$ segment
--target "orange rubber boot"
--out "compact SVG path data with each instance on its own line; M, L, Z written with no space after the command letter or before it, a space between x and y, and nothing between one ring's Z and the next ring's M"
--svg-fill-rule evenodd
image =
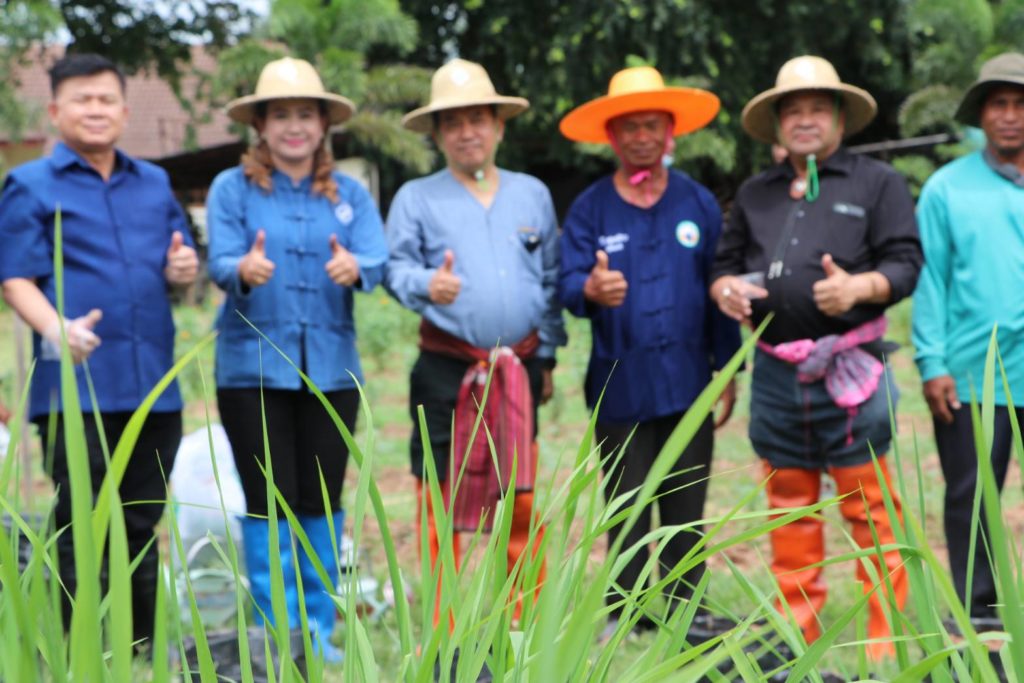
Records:
M511 574L517 561L526 551L530 542L530 528L533 510L534 495L532 491L514 493L513 510L513 516L507 550L507 571ZM538 524L534 535L532 557L536 556L544 536L545 529L543 525ZM533 595L535 601L546 576L546 562L542 561ZM523 604L523 596L521 590L516 597L516 604L513 617L517 622L521 615ZM517 583L521 585L523 581L522 577ZM520 572L524 571L525 567L521 567Z
M422 552L419 540L422 533L422 514L424 497L426 497L427 532L431 572L436 571L440 552L440 540L434 516L429 489L425 489L422 480L417 479L416 485L417 497L417 515L416 520L417 546ZM452 530L452 548L454 556L456 571L461 565L460 532ZM441 596L441 578L439 574L436 592L433 624L436 628L440 622ZM442 496L446 494L447 482L441 482ZM450 616L449 630L454 631L454 618Z
M835 480L838 494L845 495L840 507L843 515L851 524L851 535L861 548L874 547L874 541L868 519L872 520L880 545L895 543L892 525L885 508L883 493L872 462L860 465L830 468L830 473ZM877 554L871 557L878 576L883 580L888 573L896 608L902 610L908 595L908 578L899 552L894 550L884 553L885 568L880 570ZM890 599L885 583L869 599L868 637L872 639L883 639L892 636L892 630L886 614ZM896 650L890 641L870 644L867 653L874 659L894 656ZM901 505L896 490L892 487L885 458L881 456L878 461L901 522ZM873 588L871 576L862 562L857 562L857 577L867 592Z
M825 560L824 523L820 518L805 516L770 532L773 555L772 570L781 593L808 643L813 642L821 635L817 616L826 601L827 591L820 566L810 566ZM815 469L791 468L773 469L765 462L766 473L770 474L766 488L770 508L788 508L805 506L818 502L821 486L821 472ZM786 614L782 604L776 604L779 611Z

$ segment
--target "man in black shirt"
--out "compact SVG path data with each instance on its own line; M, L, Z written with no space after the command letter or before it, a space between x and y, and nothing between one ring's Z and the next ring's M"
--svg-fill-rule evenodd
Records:
M885 454L891 442L887 389L896 392L884 360L885 309L912 293L923 261L912 199L902 178L891 167L871 159L852 155L842 148L842 136L862 130L876 114L876 103L867 92L841 82L832 65L820 58L805 56L788 61L780 70L775 87L754 97L743 110L743 128L758 141L781 144L788 152L787 160L747 180L738 191L727 228L719 241L710 294L726 315L754 325L774 313L758 347L752 381L750 436L755 449L765 462L769 503L774 509L808 505L818 502L823 468L835 479L843 516L852 523L852 536L861 547L874 545L870 519L882 545L894 542L881 485L871 457L872 448L888 487ZM782 594L809 642L819 636L818 614L827 596L819 563L824 560L823 521L807 516L772 532L773 568ZM881 640L868 647L875 658L891 654L889 606L903 607L908 584L898 551L885 553L884 585L870 598L869 637ZM858 578L869 591L874 584L863 564L858 564ZM889 487L898 512L896 491Z

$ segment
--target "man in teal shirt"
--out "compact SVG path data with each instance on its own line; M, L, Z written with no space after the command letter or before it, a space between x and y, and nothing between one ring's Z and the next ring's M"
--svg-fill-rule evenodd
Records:
M913 339L925 397L933 416L937 446L946 484L944 520L951 568L957 591L976 621L996 619L997 591L983 540L978 538L973 559L969 551L977 462L969 403L972 394L980 396L987 348L993 326L998 324L998 341L1013 396L1007 398L997 377L995 394L996 408L992 463L1000 491L1006 478L1012 437L1007 402L1024 407L1024 300L1018 295L1024 273L1024 55L1006 52L983 64L979 79L966 93L956 114L959 122L982 128L988 141L985 148L948 164L931 177L923 189L917 212L926 263L914 296ZM974 562L972 585L967 586L968 564ZM1024 420L1024 410L1017 408L1017 420Z

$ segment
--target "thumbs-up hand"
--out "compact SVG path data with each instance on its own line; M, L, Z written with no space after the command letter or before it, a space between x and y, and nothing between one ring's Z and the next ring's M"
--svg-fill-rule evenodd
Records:
M342 286L351 286L360 278L360 272L358 263L354 256L339 243L335 234L331 234L329 239L331 258L325 265L325 269L332 281L336 284Z
M449 249L445 251L443 263L435 272L428 285L428 295L432 303L440 305L448 305L455 301L461 288L461 279L454 272L454 253Z
M176 286L183 286L191 284L195 279L198 273L199 261L195 249L184 244L184 237L180 231L175 231L172 235L172 239L166 254L165 278L169 284Z
M858 289L856 277L851 275L835 263L831 255L827 253L823 255L821 263L825 278L814 283L813 288L814 300L819 310L830 316L838 316L848 311L858 303Z
M621 271L610 269L608 255L604 250L598 250L595 254L596 261L585 283L583 291L585 298L599 305L607 307L617 307L623 303L628 289L628 283Z
M64 327L70 353L75 364L81 364L101 343L101 339L95 334L94 329L102 318L102 311L98 309L91 309L86 315L73 319L64 319ZM58 318L43 334L43 355L52 359L59 358L59 352L61 341L60 321Z
M238 268L239 275L243 282L251 287L263 285L274 275L275 264L266 257L266 237L264 229L259 229L252 245L246 255L239 261Z

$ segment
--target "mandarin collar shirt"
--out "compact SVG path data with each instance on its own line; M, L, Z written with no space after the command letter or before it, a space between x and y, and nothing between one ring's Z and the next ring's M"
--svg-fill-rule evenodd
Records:
M536 329L541 339L537 357L554 359L556 346L565 345L566 339L557 290L559 262L558 230L553 204L547 187L533 176L499 169L499 185L490 207L486 208L446 169L403 185L392 202L387 221L387 235L391 252L386 279L387 290L404 306L416 312L438 328L477 347L487 349L517 343ZM429 300L429 282L442 264L446 249L454 253L454 272L462 281L456 301L448 305L436 305Z
M770 313L775 314L762 339L771 344L841 334L883 314L886 308L913 293L923 261L913 201L904 179L891 166L865 156L853 155L841 148L819 165L819 197L813 202L791 199L788 188L796 176L791 163L783 162L747 180L738 191L725 232L719 242L712 281L724 275L764 273L768 298L752 302L754 325L758 325ZM891 285L891 298L888 304L859 304L840 316L828 316L818 310L813 297L813 283L825 278L821 258L828 252L838 266L852 274L879 271Z
M563 304L574 315L591 319L592 349L585 384L587 406L593 409L601 398L599 421L632 424L687 410L712 377L712 371L721 369L740 347L739 325L721 313L708 297L709 276L722 226L721 210L711 192L682 172L670 171L666 191L652 207L642 208L629 204L618 195L611 175L594 183L574 201L564 223L560 288ZM582 292L599 248L608 254L609 269L621 271L628 282L628 291L621 307L601 307L586 300Z
M210 239L209 268L213 281L228 293L217 323L220 332L216 353L216 377L219 388L266 388L296 390L303 388L302 379L291 363L303 369L321 391L352 389L364 378L355 343L354 290L369 292L381 281L388 253L379 212L368 192L356 180L334 172L339 199L336 203L312 193L310 176L297 183L277 170L271 172L272 189L269 193L248 180L239 166L217 175L207 200ZM266 257L276 265L269 282L256 287L243 286L238 274L238 262L247 254L261 228L265 233ZM332 281L324 268L331 257L330 235L335 235L339 244L353 254L359 266L360 278L353 286L339 286Z
M56 275L54 269L55 221L59 207L62 231L65 318L74 319L97 307L104 315L94 330L102 342L85 363L75 368L83 411L121 412L135 410L173 364L175 333L164 273L166 255L174 230L182 233L186 244L192 245L186 217L172 192L166 173L160 168L117 151L114 171L106 182L77 152L59 142L50 156L14 168L7 177L0 201L0 280L23 278L35 280L47 299L56 306ZM34 334L34 351L38 362L32 380L29 414L33 419L49 412L52 399L60 409L59 362L40 359L40 337ZM170 412L182 409L177 383L172 383L155 402L153 412ZM98 405L93 406L86 382L86 370L94 383Z

